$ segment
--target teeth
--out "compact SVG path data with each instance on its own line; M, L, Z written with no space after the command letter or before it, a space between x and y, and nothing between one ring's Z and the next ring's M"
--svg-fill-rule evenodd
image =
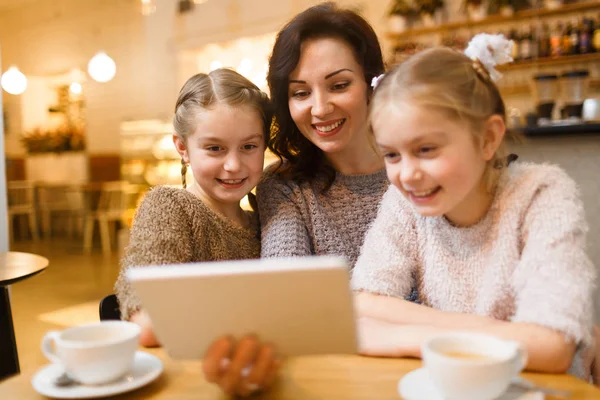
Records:
M437 188L435 188L425 191L418 192L414 191L413 190L412 194L417 197L423 197L427 196L431 194L437 190Z
M329 132L334 129L341 125L344 121L344 119L341 120L333 124L326 126L314 127L321 132Z
M220 180L224 183L229 184L238 184L242 182L243 180L244 179L241 179L237 180Z

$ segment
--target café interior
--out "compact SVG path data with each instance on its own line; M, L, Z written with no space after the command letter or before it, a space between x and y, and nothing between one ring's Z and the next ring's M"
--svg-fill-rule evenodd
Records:
M155 185L181 185L180 158L173 146L171 117L179 88L192 75L222 67L232 67L268 93L266 78L268 59L277 31L293 16L319 1L299 0L0 0L0 131L4 162L0 164L0 275L2 279L2 349L0 389L0 399L38 399L29 381L48 361L39 347L45 333L98 321L99 301L112 293L136 206L146 191ZM503 33L515 42L514 62L500 68L504 76L498 87L507 103L507 127L523 133L524 140L509 144L521 160L559 164L579 185L589 226L588 253L596 267L600 267L600 1L588 0L475 1L471 0L338 0L339 5L359 11L377 31L388 68L423 49L442 44L463 49L470 38L480 32ZM358 364L352 358L290 359L280 386L265 399L400 399L396 386L401 376L418 367L416 360L396 365L393 360L367 359ZM221 398L220 391L204 382L198 364L175 361L160 353L166 372L154 383L121 398ZM600 399L600 391L584 383L575 383L564 376L534 376L527 376L537 384L569 391L578 399ZM30 267L21 277L6 277L1 270L13 262ZM595 295L596 321L600 321L600 296ZM275 159L267 153L265 166Z

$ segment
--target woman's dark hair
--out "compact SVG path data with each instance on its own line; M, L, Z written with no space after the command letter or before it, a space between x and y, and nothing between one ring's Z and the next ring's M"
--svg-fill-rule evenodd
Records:
M303 136L291 117L288 102L289 76L296 67L300 58L302 45L307 39L324 38L338 38L348 43L353 50L357 61L362 66L370 97L372 79L384 72L384 63L379 42L373 29L366 20L352 10L339 8L335 3L327 2L309 8L296 16L278 33L269 62L269 69L267 79L275 112L268 148L281 159L286 159L288 163L280 165L279 172L289 179L312 180L320 172L325 172L328 178L326 188L332 184L335 178L335 170L328 164L322 151Z

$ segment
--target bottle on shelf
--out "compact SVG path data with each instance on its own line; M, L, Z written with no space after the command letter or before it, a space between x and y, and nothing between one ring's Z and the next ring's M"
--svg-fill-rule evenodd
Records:
M540 46L541 26L539 25L533 25L530 27L531 37L531 49L530 53L531 59L536 59L540 57Z
M519 60L520 52L520 40L519 35L518 35L516 30L514 28L510 30L509 34L508 39L513 41L514 44L512 50L511 56L515 62L516 61Z
M550 57L557 57L561 56L562 52L562 23L559 22L553 29L550 36Z
M522 33L520 37L519 54L519 60L527 60L531 59L532 39L531 30L526 27Z
M561 40L562 44L561 55L571 55L572 53L572 48L571 37L572 27L570 21L562 31Z
M591 21L585 17L581 22L579 32L579 54L585 54L590 53L592 49L591 46Z
M600 52L600 20L595 20L592 38L592 45L595 51Z
M571 30L571 38L570 42L571 46L571 54L576 54L580 53L580 29L581 21L577 18L573 20L573 24Z
M551 57L550 33L549 26L545 23L543 23L541 27L538 42L539 51L538 56L541 58Z

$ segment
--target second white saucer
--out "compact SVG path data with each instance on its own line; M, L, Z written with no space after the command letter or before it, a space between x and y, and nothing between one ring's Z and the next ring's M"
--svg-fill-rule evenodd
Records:
M433 385L430 379L428 370L425 368L420 368L405 375L398 383L398 392L403 399L408 400L444 400L443 397ZM541 392L529 391L516 386L510 386L506 392L495 400L543 400L544 396Z

